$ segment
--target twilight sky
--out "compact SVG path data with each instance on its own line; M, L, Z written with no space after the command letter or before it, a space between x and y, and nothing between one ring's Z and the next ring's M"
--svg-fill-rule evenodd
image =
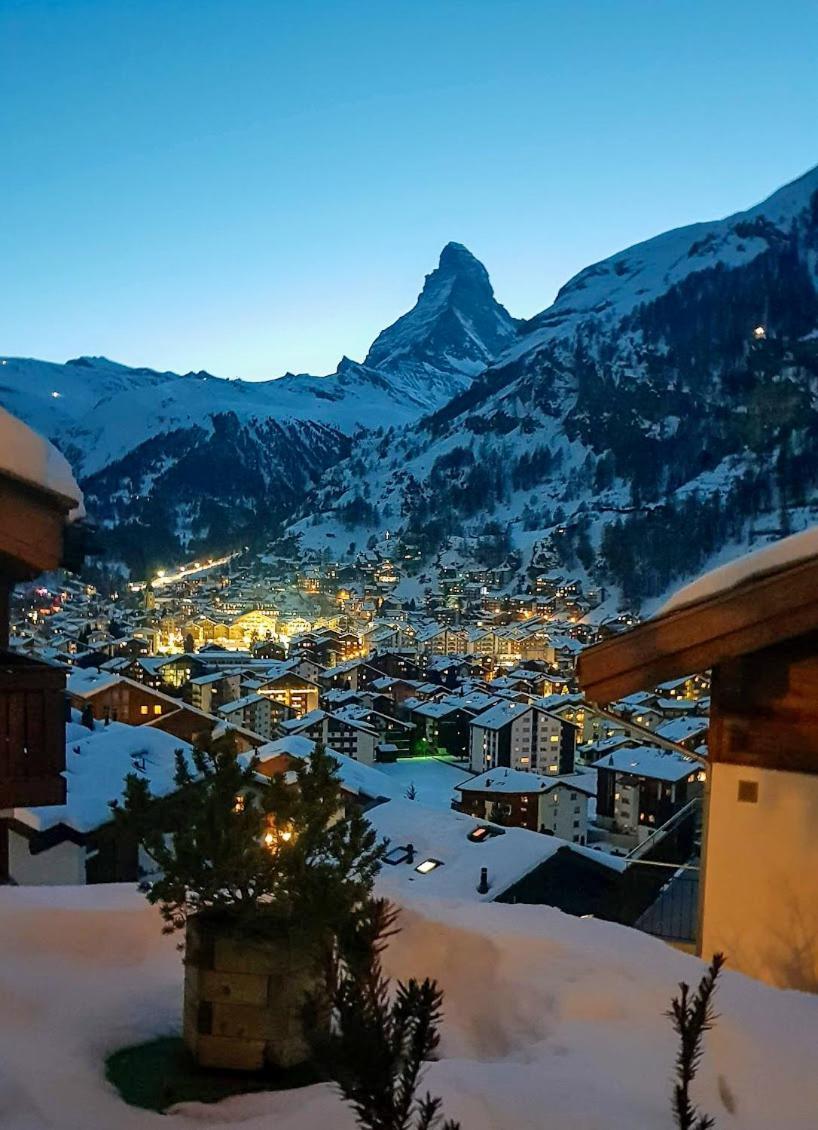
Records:
M331 372L343 352L359 360L378 331L409 308L447 240L463 242L486 264L499 299L516 315L530 316L549 304L559 286L587 264L670 227L724 215L751 205L818 162L818 3L790 0L776 6L745 0L411 0L0 0L0 264L0 353L63 360L84 353L176 371L205 368L220 375L267 378L291 371Z

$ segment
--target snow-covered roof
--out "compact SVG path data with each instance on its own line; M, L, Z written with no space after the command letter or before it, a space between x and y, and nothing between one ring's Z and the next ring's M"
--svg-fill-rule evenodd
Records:
M327 716L327 712L319 708L317 708L296 718L291 718L283 720L280 724L283 729L287 730L298 731L306 729L320 722Z
M338 776L345 790L371 799L380 799L391 796L395 789L388 777L376 769L327 747L327 753L331 755L338 766ZM262 762L283 755L302 760L309 758L317 743L301 735L290 735L268 743L260 747L256 753Z
M766 574L775 572L802 561L818 556L818 526L813 526L803 531L773 543L710 571L679 590L658 610L657 615L664 615L694 603L714 597Z
M59 494L73 501L75 505L70 514L71 519L84 516L83 495L75 479L68 462L53 444L4 409L0 407L0 470Z
M250 694L241 698L227 702L219 706L217 713L221 715L231 714L249 707L265 703L270 704L270 697L256 694Z
M472 725L491 730L499 729L531 709L530 704L511 701L503 701L476 716L472 721Z
M41 831L60 823L68 825L79 832L89 832L111 820L110 802L122 796L125 777L132 772L147 780L154 795L164 796L174 791L175 751L180 749L188 756L191 749L189 744L161 730L145 726L131 726L117 721L104 726L97 723L93 732L74 723L67 727L66 766L67 804L15 810L15 817Z
M563 787L583 792L590 796L596 795L596 777L594 773L552 776L511 768L497 768L486 771L455 786L458 791L467 792L490 792L514 794L547 793L556 788Z
M593 768L613 769L619 772L669 782L679 781L698 770L697 762L670 751L651 745L637 745L617 748L594 763Z
M95 668L73 668L68 676L67 683L67 692L81 696L86 696L95 693L115 684L120 681L120 676L108 671L103 672Z
M709 727L709 719L705 717L681 717L670 720L658 727L655 732L660 736L674 742L680 743L692 737L706 732Z
M463 708L462 704L449 698L438 701L434 701L424 702L413 708L412 713L424 717L435 719L443 718Z
M497 696L479 691L471 691L464 694L452 695L445 701L455 702L461 707L466 710L480 713L497 704L499 700Z
M401 899L435 896L491 901L566 845L564 840L517 828L497 829L498 834L478 843L468 840L469 833L479 826L488 823L463 814L428 808L414 800L395 798L366 812L367 817L378 834L388 839L393 849L412 843L414 850L414 862L383 866L377 886L399 893ZM477 891L482 866L488 869L489 891L484 895ZM427 860L436 860L441 864L425 874L415 870Z

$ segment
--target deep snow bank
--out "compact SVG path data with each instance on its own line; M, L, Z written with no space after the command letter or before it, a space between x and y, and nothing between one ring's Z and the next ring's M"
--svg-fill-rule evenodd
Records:
M426 1081L467 1130L664 1130L672 1125L667 1101L675 1041L663 1014L677 979L697 980L702 965L648 937L616 926L572 918L547 908L460 904L429 900L403 912L403 930L388 952L390 973L438 976L447 992L443 1060L429 1067ZM0 1125L6 1130L168 1127L162 1116L126 1107L104 1079L103 1057L117 1047L178 1029L181 1000L181 965L172 939L161 937L159 917L133 890L123 887L0 889ZM697 1096L722 1126L745 1130L815 1130L818 1108L814 1050L818 1043L818 998L774 990L727 972L718 995L721 1018L711 1036ZM187 1105L175 1112L172 1126L240 1126L248 1130L350 1129L354 1123L329 1086L293 1092L239 1097L213 1107ZM726 1111L718 1091L733 1097L735 1115Z

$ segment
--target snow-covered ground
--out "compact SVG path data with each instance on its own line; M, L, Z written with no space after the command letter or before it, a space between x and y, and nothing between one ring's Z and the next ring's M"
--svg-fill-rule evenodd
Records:
M424 1081L467 1130L665 1130L672 1125L668 1098L676 1042L664 1013L677 980L697 981L703 965L647 936L610 924L573 918L549 908L418 901L401 915L403 928L386 955L392 976L436 976L446 991L444 1033L440 1062L430 1065ZM4 1130L138 1130L169 1125L160 1115L125 1106L104 1077L103 1058L115 1048L179 1030L183 970L173 939L161 936L159 915L128 887L0 888L0 1123ZM719 1021L707 1038L707 1052L695 1090L702 1107L716 1116L719 1130L815 1130L818 1088L813 1056L818 1042L818 997L774 990L727 971L718 994ZM304 1090L238 1097L210 1107L187 1103L173 1112L171 1126L287 1130L351 1130L355 1122L329 1085Z
M415 799L427 808L450 810L455 786L473 775L463 764L429 756L400 759L393 763L380 763L375 767L385 775L398 790L397 795L405 795L410 786L414 785Z

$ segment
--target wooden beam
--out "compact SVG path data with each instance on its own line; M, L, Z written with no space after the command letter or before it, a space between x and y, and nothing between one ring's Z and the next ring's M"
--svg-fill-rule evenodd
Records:
M589 648L580 654L577 667L578 680L587 698L599 704L609 703L630 693L687 674L702 671L737 655L748 654L818 628L818 557L751 580L742 585L648 621L620 635Z

